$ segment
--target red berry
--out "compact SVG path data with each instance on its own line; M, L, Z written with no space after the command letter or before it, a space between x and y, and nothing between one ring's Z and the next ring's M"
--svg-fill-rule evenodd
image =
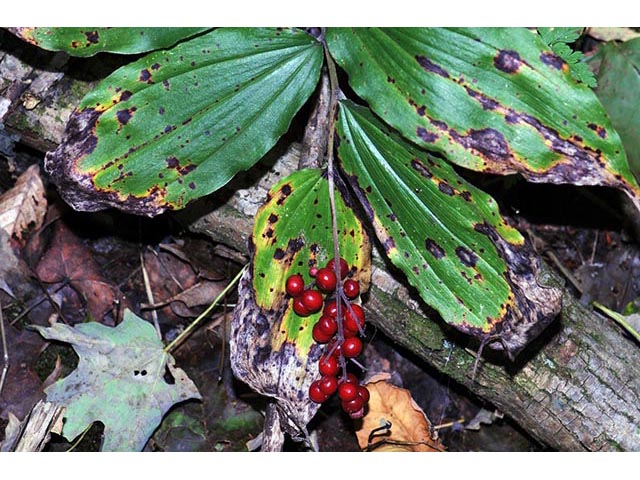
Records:
M334 376L323 376L320 380L319 388L325 395L329 396L335 393L338 387L338 379Z
M352 330L346 327L346 324L345 327L343 330L343 334L345 339L348 338L356 337L359 335L359 331L357 330Z
M316 313L322 308L324 300L322 295L319 291L315 290L308 289L303 292L301 297L304 307L311 313Z
M342 258L340 258L340 273L341 279L345 278L349 271L349 267L346 261ZM335 271L335 258L333 258L327 262L326 268Z
M345 328L353 331L359 331L358 324L363 329L365 322L365 316L364 311L361 306L355 304L351 304L351 308L346 308L345 319Z
M323 315L326 315L335 318L337 317L337 304L335 300L331 300L327 302L326 301L323 311Z
M317 267L311 267L309 270L309 274L311 277L315 277L317 275L318 269Z
M352 300L358 297L360 293L360 288L358 282L352 279L347 279L344 283L343 287L345 295L347 298Z
M303 293L304 289L304 281L302 276L298 274L295 274L288 277L286 281L286 289L287 293L293 297L297 297Z
M319 371L321 375L326 376L336 376L339 370L339 364L337 358L333 356L328 357L324 355L319 359Z
M343 410L349 413L354 413L360 410L364 407L364 402L361 397L356 396L356 397L349 401L342 401L342 406Z
M315 282L319 289L327 293L331 292L335 290L337 284L337 280L334 271L327 268L322 268L317 271Z
M333 334L328 335L323 332L320 327L320 323L316 323L312 329L312 333L313 339L317 342L322 344L327 343L333 338Z
M328 395L322 392L320 385L320 381L316 381L311 384L309 391L309 397L313 402L318 403L322 403L328 399Z
M361 340L357 337L351 337L345 339L342 345L342 354L347 358L353 358L358 356L361 352L363 346Z
M302 297L296 297L293 301L293 308L294 312L300 316L305 317L309 315L310 314L309 310L305 307Z
M326 352L332 352L332 356L339 358L342 354L341 344L336 340L331 341L326 348Z
M335 318L327 315L322 315L317 323L320 331L325 334L331 337L336 334L338 327L337 322Z
M338 394L340 398L343 402L348 402L358 397L358 385L354 383L346 382L340 384L338 388Z
M346 383L350 383L358 385L360 383L359 382L356 376L352 373L347 373L346 379L340 378L339 380L339 384Z
M367 388L363 386L358 386L357 392L359 397L363 400L365 404L369 401L370 397L370 394Z

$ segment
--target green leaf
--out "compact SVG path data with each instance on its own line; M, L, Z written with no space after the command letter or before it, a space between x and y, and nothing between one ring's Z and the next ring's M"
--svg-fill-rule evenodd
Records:
M63 51L71 55L81 57L89 57L101 52L128 54L140 53L172 46L180 40L194 35L207 29L199 27L175 27L165 28L133 27L17 27L7 29L23 40L46 50Z
M597 84L595 77L584 60L584 55L579 51L575 51L567 44L575 42L581 36L583 29L580 27L539 27L538 32L543 40L552 50L555 53L567 63L574 79L590 87L595 87Z
M329 29L326 36L330 51L340 66L346 70L352 87L384 121L398 130L403 136L419 145L445 154L450 161L473 170L501 174L520 173L530 181L611 186L624 190L640 209L640 189L629 169L621 141L592 90L573 81L566 63L548 48L535 32L518 28L369 28L363 29Z
M62 433L69 441L76 437L95 421L101 421L104 425L103 451L141 451L167 411L176 403L192 398L200 399L197 388L182 370L174 366L174 360L172 356L164 352L162 343L152 325L138 317L129 310L125 310L123 321L113 329L93 321L73 327L58 323L49 328L33 326L44 338L70 343L79 356L78 367L68 376L45 389L48 401L57 402L66 406L65 420ZM168 373L174 378L171 384L164 379Z
M312 382L319 378L318 360L324 348L312 339L312 328L322 312L305 317L298 316L292 309L293 300L285 293L286 278L295 272L302 275L307 285L314 281L309 275L310 266L324 266L328 260L334 257L332 229L327 180L320 169L306 169L295 172L282 180L271 189L266 202L257 213L252 238L253 254L252 267L241 281L239 295L241 302L234 312L231 340L231 357L235 375L257 392L276 399L282 423L291 435L299 435L319 407L308 398L308 390ZM360 282L362 292L368 288L371 270L370 263L369 240L364 228L351 209L337 192L336 204L340 253L351 267L350 275Z
M300 30L237 28L222 28L180 44L170 50L155 52L116 71L85 97L69 121L63 142L57 150L46 155L46 167L66 200L78 210L93 211L113 206L131 213L155 215L165 210L182 208L190 201L212 192L224 185L237 173L254 165L287 130L293 117L314 90L322 62L322 45Z
M464 332L486 341L497 340L492 346L514 356L551 321L560 310L561 293L558 289L540 287L537 280L538 260L519 232L506 224L500 216L496 203L490 196L467 183L445 162L414 147L386 128L369 110L344 100L341 105L337 129L340 141L338 151L342 167L375 229L376 234L390 260L405 273L411 285L415 286L425 302L437 309L445 321Z
M537 30L545 44L552 47L556 44L567 44L575 42L580 36L582 31L582 27L538 27Z
M598 49L601 61L598 73L598 86L596 93L608 114L613 125L622 139L633 173L640 179L640 110L638 106L640 98L640 38L623 43L610 42L603 45Z

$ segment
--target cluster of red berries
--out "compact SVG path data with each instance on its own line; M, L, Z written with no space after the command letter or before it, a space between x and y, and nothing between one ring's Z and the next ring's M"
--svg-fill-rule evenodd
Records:
M364 334L365 315L361 306L350 302L360 295L360 287L357 281L345 278L349 272L348 263L341 257L339 261L340 278L345 279L340 286L337 281L335 260L331 259L323 268L311 268L309 274L316 280L311 287L305 287L303 277L298 274L291 275L286 282L286 291L293 299L293 309L299 316L307 316L322 311L322 315L313 327L312 334L315 341L322 344L327 344L325 352L319 360L319 371L322 377L310 385L309 398L316 403L323 403L337 392L341 400L343 410L354 418L362 418L364 407L369 399L369 392L364 386L360 385L355 375L346 372L346 359L357 357L363 349L362 340L357 336ZM338 299L340 303L340 315L338 315ZM342 376L337 377L342 366Z

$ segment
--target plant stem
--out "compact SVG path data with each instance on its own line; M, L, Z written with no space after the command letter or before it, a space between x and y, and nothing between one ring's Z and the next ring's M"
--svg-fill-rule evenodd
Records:
M2 306L0 302L0 333L3 352L3 363L2 372L0 376L0 393L1 395L9 365L9 357L7 349L7 345L4 327L4 321L2 311Z
M599 303L594 301L592 302L595 307L602 311L623 327L630 335L634 337L636 341L640 342L640 333L637 331L626 321L625 316L608 308L603 305Z
M327 153L328 185L331 214L334 252L334 271L337 279L336 292L336 299L338 334L338 341L336 344L344 342L344 331L342 305L342 296L343 298L340 259L341 259L338 234L337 213L335 203L335 185L334 148L335 126L337 110L338 92L339 88L335 64L323 39L324 51L329 74L330 86L329 130L327 142ZM342 375L345 381L347 377L346 362L343 355L339 356Z
M171 342L164 348L164 352L168 353L188 337L197 325L212 311L225 296L235 285L239 280L250 264L246 264L231 281L209 306L183 331Z

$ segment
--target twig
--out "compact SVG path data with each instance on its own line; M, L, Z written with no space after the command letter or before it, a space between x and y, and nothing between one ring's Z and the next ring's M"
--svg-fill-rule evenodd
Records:
M3 352L3 366L2 373L0 376L0 395L2 392L6 376L8 371L9 365L9 357L7 347L4 325L4 322L1 301L0 303L0 334L2 342Z
M141 269L143 276L143 281L145 288L146 294L150 305L154 305L155 303L149 280L148 274L146 269L144 261L143 253L144 252L140 251L140 259ZM162 336L159 324L158 317L156 310L151 310L153 322L159 339L163 337Z
M599 236L599 232L600 231L596 230L595 237L591 254L589 264L592 265L593 265L595 257L597 247Z
M452 421L440 424L433 427L433 431L437 431L441 429L448 428L455 426L457 424L463 424L465 421L465 419L466 418L462 417L457 420Z
M33 304L24 310L9 323L14 326L20 319L26 315L32 310L46 300L52 302L50 295L45 295ZM69 280L65 279L61 285L54 290L54 293L56 293L69 284Z
M580 283L575 277L560 261L555 254L551 251L545 251L547 255L557 268L561 271L565 278L569 280L571 283L581 295L584 293L584 289Z

